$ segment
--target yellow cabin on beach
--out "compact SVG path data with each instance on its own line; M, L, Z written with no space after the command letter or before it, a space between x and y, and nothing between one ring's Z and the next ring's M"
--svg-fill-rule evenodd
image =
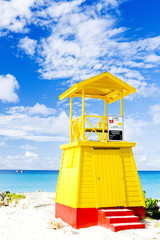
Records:
M107 72L78 83L74 85L60 96L60 100L70 97L70 142L61 146L63 153L56 194L56 217L60 217L66 222L76 228L92 226L99 224L99 215L98 211L104 209L125 209L134 211L134 214L144 219L145 211L145 203L136 167L132 149L137 144L130 142L124 141L123 130L123 98L128 95L136 92L136 89ZM85 114L85 98L90 98L101 99L104 103L104 116L94 116ZM78 97L82 98L82 115L73 120L72 113L72 101L74 97ZM110 104L120 99L120 112L119 116L107 116L107 104Z

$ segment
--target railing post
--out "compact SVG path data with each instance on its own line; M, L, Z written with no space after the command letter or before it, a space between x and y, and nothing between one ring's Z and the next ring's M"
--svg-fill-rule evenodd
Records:
M72 131L72 97L70 97L70 142L73 142Z
M82 91L82 140L85 140L85 93L83 88Z

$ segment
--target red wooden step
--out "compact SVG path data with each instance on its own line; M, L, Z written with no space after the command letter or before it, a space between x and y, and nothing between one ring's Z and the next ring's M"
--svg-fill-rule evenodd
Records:
M125 209L119 209L115 208L117 209L99 209L98 214L98 225L109 229L115 232L122 230L132 229L145 228L145 224L140 223L139 221L139 217L135 216L133 210Z
M117 223L115 224L110 224L109 228L113 231L116 232L121 230L136 229L141 229L145 228L145 224L141 223Z
M134 214L133 210L125 209L100 209L102 210L98 210L106 215L104 216L123 216L134 215Z
M139 222L139 217L138 217L134 215L129 215L131 216L115 216L111 217L107 216L106 219L106 221L109 223L107 224L118 223L126 223L135 222Z

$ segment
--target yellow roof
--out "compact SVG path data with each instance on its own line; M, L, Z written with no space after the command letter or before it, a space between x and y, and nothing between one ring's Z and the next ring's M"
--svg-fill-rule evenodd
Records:
M59 98L60 100L64 99L68 97L82 97L82 91L83 89L85 93L85 97L90 98L98 98L104 100L105 100L109 103L111 103L116 101L121 98L121 92L123 97L136 92L136 89L131 86L123 81L114 76L108 72L103 73L88 79L75 84L70 88L62 94L61 94Z

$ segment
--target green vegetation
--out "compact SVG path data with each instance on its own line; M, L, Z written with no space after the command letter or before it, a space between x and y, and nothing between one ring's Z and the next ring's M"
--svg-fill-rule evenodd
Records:
M19 194L12 193L8 193L5 197L9 197L12 199L8 201L11 202L12 202L14 199L16 204L17 204L19 200L24 199L26 196Z
M159 207L157 205L158 201L157 199L147 198L146 197L146 193L144 190L143 192L145 200L146 208L146 212L145 210L146 217L154 219L160 219L160 214Z
M154 227L158 227L159 229L160 225L160 222L158 221L157 221ZM159 234L160 234L160 233L159 232Z

